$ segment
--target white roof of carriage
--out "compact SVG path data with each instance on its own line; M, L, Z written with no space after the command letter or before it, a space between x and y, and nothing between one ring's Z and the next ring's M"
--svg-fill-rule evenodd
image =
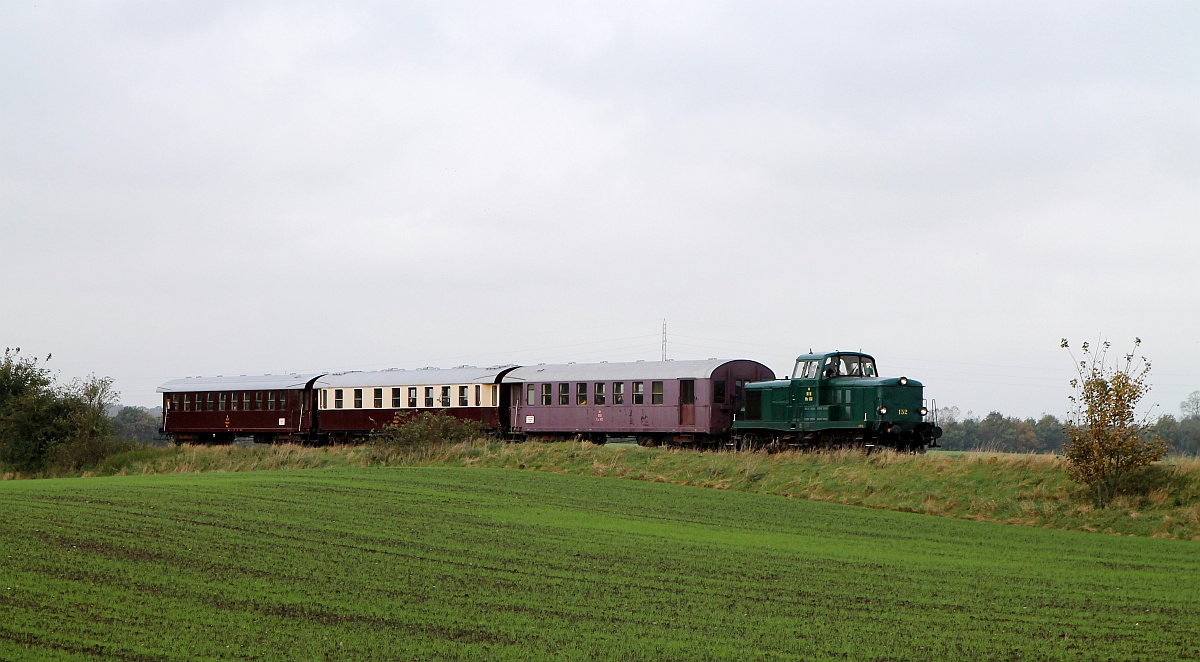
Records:
M511 372L503 378L505 382L549 382L594 381L709 379L716 369L726 364L745 359L709 359L707 360L647 361L611 363L562 364L523 366Z
M496 383L498 375L515 366L507 365L484 368L470 367L462 367L446 369L426 368L413 370L395 369L379 371L361 371L326 374L314 384L314 388L343 388L389 386L450 385L479 383L484 384Z
M188 377L169 381L159 386L156 391L162 393L178 392L281 390L303 389L311 379L318 377L323 373L295 374L277 374L203 377Z

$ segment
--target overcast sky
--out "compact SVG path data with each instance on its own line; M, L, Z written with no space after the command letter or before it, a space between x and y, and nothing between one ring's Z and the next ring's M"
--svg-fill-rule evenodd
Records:
M670 358L745 357L783 372L808 349L862 349L876 356L883 374L919 378L939 405L1025 416L1065 412L1073 363L1058 341L1109 338L1122 353L1138 335L1154 367L1150 400L1169 414L1200 384L1200 4L1193 2L449 2L12 2L0 7L0 343L51 360L63 379L93 373L112 376L126 404L155 405L157 384L182 376L509 363L657 359L666 318Z

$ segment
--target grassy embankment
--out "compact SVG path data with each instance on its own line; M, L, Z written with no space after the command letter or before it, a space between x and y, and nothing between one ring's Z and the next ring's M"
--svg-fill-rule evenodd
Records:
M1107 508L1095 508L1066 476L1061 461L1050 455L952 454L902 455L885 452L868 456L855 452L816 453L703 453L622 445L596 446L585 443L536 443L516 444L481 441L399 452L364 446L313 448L286 445L269 447L189 447L141 450L112 457L90 475L119 475L378 466L457 466L535 470L622 478L752 492L910 512L1049 528L1168 538L1200 540L1200 460L1173 459L1159 465L1158 479L1137 496L1120 497Z
M759 494L528 471L414 466L0 482L0 659L86 660L557 659L683 660L830 659L885 660L1063 659L1067 660L1200 659L1195 627L1200 611L1200 543L1041 530L860 508ZM741 457L563 446L486 446L462 448L439 460L559 465L606 474L633 463L655 480L677 462L678 478L733 487L762 485L778 466L807 462L819 473L837 468L827 458ZM235 453L351 460L350 451L183 449L173 466L182 469ZM924 459L892 458L844 462L840 484L859 485ZM744 479L715 475L725 461L748 473ZM945 465L968 476L1000 465Z

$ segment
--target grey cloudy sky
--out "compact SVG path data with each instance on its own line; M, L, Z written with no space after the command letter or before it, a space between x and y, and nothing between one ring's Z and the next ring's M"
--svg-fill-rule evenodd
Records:
M919 378L939 405L1025 416L1065 411L1072 362L1057 342L1109 336L1122 351L1139 335L1155 369L1151 399L1171 414L1200 380L1200 3L1182 2L213 2L6 2L0 12L0 342L52 360L64 378L93 372L114 377L126 404L154 405L157 384L181 376L476 364L655 359L665 317L671 358L747 357L783 371L808 348L862 349L876 356L884 373Z

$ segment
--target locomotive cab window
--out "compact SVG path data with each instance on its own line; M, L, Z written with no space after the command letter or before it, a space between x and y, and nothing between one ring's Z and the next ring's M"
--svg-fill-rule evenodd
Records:
M793 375L793 379L814 379L818 377L818 370L819 360L809 360L807 361L797 361Z

